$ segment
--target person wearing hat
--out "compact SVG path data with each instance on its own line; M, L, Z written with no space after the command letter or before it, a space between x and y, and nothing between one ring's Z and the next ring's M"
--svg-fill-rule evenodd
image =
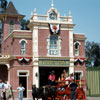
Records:
M55 85L55 72L53 71L51 71L49 76L48 77L48 85Z

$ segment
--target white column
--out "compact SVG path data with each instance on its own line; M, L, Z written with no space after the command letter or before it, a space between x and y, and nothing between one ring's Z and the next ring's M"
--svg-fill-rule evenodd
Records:
M37 86L35 87L39 87L39 73L38 60L38 27L36 26L34 26L33 31L33 36L32 34L33 38L32 36L33 42L32 40L33 45L32 43L33 47L32 45L33 49L33 84ZM37 77L36 75L37 73Z
M37 86L35 87L39 87L39 73L38 66L34 65L33 70L33 84Z
M8 71L8 82L10 82L10 65L8 64L6 64Z
M69 33L69 52L70 60L69 73L70 75L70 73L74 73L74 63L73 50L73 30L70 30Z

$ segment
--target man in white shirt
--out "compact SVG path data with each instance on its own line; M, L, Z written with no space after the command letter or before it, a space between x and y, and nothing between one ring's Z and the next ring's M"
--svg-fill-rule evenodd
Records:
M4 84L0 78L0 100L3 100L3 94Z

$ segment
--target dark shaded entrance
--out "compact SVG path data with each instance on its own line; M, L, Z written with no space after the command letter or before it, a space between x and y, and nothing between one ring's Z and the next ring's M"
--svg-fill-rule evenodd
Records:
M8 80L8 70L6 65L0 65L0 80L1 78L3 82L6 80Z
M58 76L59 78L64 69L66 69L67 73L69 70L69 68L67 67L40 67L39 70L39 74L40 72L39 76L39 80L40 86L48 85L48 77L51 71L54 70L55 71L56 81L58 78Z
M75 72L75 80L80 80L81 72L80 73L78 72L79 73Z
M22 86L26 89L25 90L23 93L23 97L26 98L27 96L27 77L19 77L19 85L21 82Z

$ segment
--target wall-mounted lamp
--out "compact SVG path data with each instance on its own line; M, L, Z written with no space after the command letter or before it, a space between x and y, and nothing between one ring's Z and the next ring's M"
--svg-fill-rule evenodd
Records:
M35 76L38 77L38 73L36 71Z

